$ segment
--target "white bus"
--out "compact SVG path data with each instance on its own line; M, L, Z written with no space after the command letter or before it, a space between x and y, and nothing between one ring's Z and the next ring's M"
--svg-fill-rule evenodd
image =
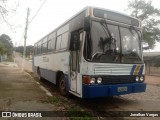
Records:
M146 88L146 84L144 83L145 75L145 66L143 61L142 50L142 43L141 22L137 19L121 13L104 9L93 7L86 7L67 21L37 42L35 43L34 48L33 67L33 71L37 73L40 79L43 78L59 86L60 92L63 96L67 96L70 94L83 98L93 98L111 96L116 96L126 94L136 93L141 92L145 92Z

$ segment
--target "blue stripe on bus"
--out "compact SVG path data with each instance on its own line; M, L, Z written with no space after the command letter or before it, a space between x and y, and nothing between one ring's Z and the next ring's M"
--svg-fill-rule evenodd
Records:
M139 71L138 75L142 75L143 71L144 65L142 65Z
M133 75L134 71L135 71L136 65L133 65L131 70L130 75Z

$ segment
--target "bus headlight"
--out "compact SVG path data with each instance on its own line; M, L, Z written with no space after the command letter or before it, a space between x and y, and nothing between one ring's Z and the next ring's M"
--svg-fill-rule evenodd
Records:
M102 78L100 77L97 78L97 83L100 84L102 83Z
M140 78L141 83L143 80L144 82L144 77L142 75Z
M135 79L136 81L137 83L139 81L139 77L137 75Z
M90 81L91 84L94 84L96 80L95 78L91 78Z

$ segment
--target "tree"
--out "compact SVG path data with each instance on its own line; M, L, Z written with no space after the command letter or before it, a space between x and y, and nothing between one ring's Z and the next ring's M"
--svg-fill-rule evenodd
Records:
M10 25L6 19L5 17L8 15L8 10L6 9L6 5L5 5L7 0L0 0L0 20L2 20L9 25Z
M6 9L4 3L7 1L5 0L0 0L0 14L1 18L5 19L4 18L4 16L6 16L8 11Z
M146 49L153 49L155 46L156 41L159 42L160 42L160 28L159 30L158 25L160 25L160 9L155 8L152 4L152 1L138 0L133 0L128 2L128 10L130 10L132 16L137 18L141 20L142 22L142 27L143 27L142 29L144 42L148 44L148 48L147 46Z
M0 0L0 21L4 21L9 27L12 31L13 32L15 32L15 26L11 24L10 23L7 19L7 16L9 16L9 14L13 14L16 13L17 8L19 3L19 1L17 1L18 3L15 2L15 6L14 6L11 8L7 6L7 1L9 0Z
M13 44L10 37L8 35L4 34L3 33L0 37L0 41L4 46L6 48L6 52L8 56L11 56L12 54L13 48Z
M4 45L4 44L0 42L0 56L5 54L6 52L7 54L7 50Z

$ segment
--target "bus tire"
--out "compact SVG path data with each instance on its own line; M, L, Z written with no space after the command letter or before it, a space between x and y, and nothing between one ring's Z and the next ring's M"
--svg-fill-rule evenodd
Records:
M64 75L63 74L60 76L59 83L59 90L61 95L65 97L68 97L69 95L67 92L66 87L66 83Z

